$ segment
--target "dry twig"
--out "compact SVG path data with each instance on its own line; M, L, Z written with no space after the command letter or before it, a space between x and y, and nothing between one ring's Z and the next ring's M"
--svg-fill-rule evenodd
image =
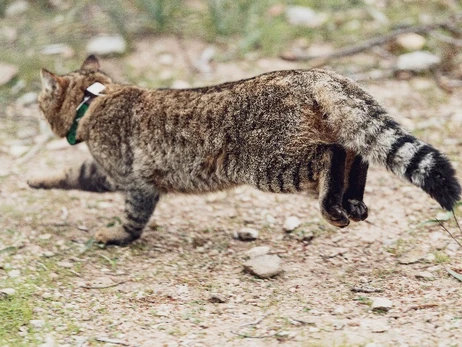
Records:
M342 48L331 53L318 55L306 54L298 54L298 55L291 53L282 55L281 58L286 60L295 61L319 60L325 62L331 59L344 57L356 54L367 50L373 47L385 44L404 34L413 33L427 33L441 28L449 30L449 29L453 23L458 22L462 19L462 13L458 13L450 18L449 20L443 22L424 25L419 25L396 29L387 34L375 37L349 47Z
M118 286L119 285L123 284L131 280L125 280L123 281L117 282L109 285L101 286L88 286L82 285L79 287L86 289L104 289Z
M125 346L134 346L124 341L112 339L104 337L96 337L95 340L99 342L109 343L114 344Z

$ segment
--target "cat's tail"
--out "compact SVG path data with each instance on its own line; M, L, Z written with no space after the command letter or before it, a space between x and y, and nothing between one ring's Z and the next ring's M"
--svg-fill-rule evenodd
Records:
M422 189L438 202L445 209L450 211L461 197L461 187L456 177L455 171L448 159L436 149L405 131L371 96L351 80L333 73L325 73L325 78L321 78L316 81L313 89L314 97L329 126L337 136L339 143L347 149L356 152L369 162L379 163L398 176L403 178Z

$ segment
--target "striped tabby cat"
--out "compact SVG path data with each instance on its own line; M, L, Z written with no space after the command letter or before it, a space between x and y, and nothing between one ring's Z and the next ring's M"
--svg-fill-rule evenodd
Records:
M139 238L161 195L172 192L193 194L211 192L247 184L266 192L287 193L314 191L318 193L321 213L328 222L339 227L346 227L350 221L362 221L369 215L363 197L369 163L380 163L392 172L424 190L444 208L450 210L460 198L461 189L450 162L437 150L404 131L372 97L351 80L331 72L315 69L272 72L248 79L209 87L177 90L167 89L150 90L134 86L117 84L102 71L96 56L89 56L79 70L60 76L43 69L41 73L43 87L39 99L40 109L56 135L67 138L71 144L81 141L87 142L92 158L53 176L29 180L29 185L34 188L77 189L96 192L121 191L125 193L125 214L122 227L99 230L94 237L99 241L108 244L126 245Z

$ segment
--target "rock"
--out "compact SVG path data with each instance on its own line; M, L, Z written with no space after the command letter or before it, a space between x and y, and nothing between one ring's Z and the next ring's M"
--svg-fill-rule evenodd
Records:
M29 323L35 328L39 329L44 327L45 325L45 321L43 320L30 320L30 322Z
M15 294L16 292L16 290L12 288L2 288L4 289L0 289L0 293L2 293L6 295L7 296L11 296Z
M4 38L7 42L11 43L15 42L18 36L18 32L16 28L10 27L2 27L4 28L0 29L0 37Z
M73 266L73 264L69 262L61 261L62 262L57 262L57 265L64 268L72 268Z
M382 333L390 329L389 328L387 321L383 319L364 319L361 323L360 325L361 327L370 329L372 332L377 333Z
M451 120L455 125L462 126L462 111L455 111L455 113L451 116Z
M414 249L410 251L406 253L405 253L398 258L398 262L401 264L411 264L416 263L425 258L426 254L427 253L423 251L418 249Z
M336 315L340 315L345 313L345 307L343 306L337 306L334 310L334 314Z
M12 278L16 278L20 276L21 274L19 270L12 270L8 272L8 276Z
M7 84L9 82L16 76L18 72L18 68L17 67L13 65L0 62L0 86L3 85Z
M125 40L122 36L118 35L112 36L100 36L96 37L89 41L86 47L87 53L91 54L95 54L103 56L112 55L122 54L126 52L127 45Z
M387 298L381 297L374 297L376 298L371 298L372 300L371 309L375 311L388 311L393 305L392 301Z
M422 271L424 272L420 272L416 274L415 275L415 276L417 279L432 280L435 278L433 274L431 272L427 271Z
M300 6L288 6L286 10L286 17L289 23L289 24L297 26L303 26L307 27L314 28L318 27L324 24L327 20L327 15L323 13L318 13L308 7Z
M245 255L250 258L254 258L260 256L262 256L268 254L271 248L268 246L257 246L259 247L254 247L250 249L245 252Z
M280 274L283 270L281 266L281 259L276 255L262 255L264 256L259 256L251 259L244 263L244 269L250 273L260 278L270 278Z
M45 46L42 50L41 53L45 55L60 55L66 58L69 58L74 56L74 50L69 46L65 44L57 43L59 44L53 44Z
M166 53L159 55L157 59L159 64L167 66L171 66L173 64L174 60L173 56L170 54Z
M17 158L21 157L24 154L29 150L29 148L28 146L20 145L13 145L12 147L11 145L9 152L12 157Z
M257 239L259 235L259 232L256 230L252 228L244 227L246 228L243 228L239 231L234 234L234 238L239 239L243 241L249 241Z
M410 71L419 72L427 70L441 63L441 58L429 52L425 51L416 51L411 53L407 53L399 56L395 67L399 70L406 70Z
M18 1L13 2L6 7L5 13L6 17L11 17L15 16L20 15L27 11L29 7L29 3L26 1L22 0L18 0Z
M421 50L424 46L426 42L426 39L422 36L418 34L414 33L407 33L409 34L400 35L396 40L399 45L403 48L409 51L414 51Z
M171 88L176 89L184 89L191 88L191 85L186 81L180 80L176 80L171 84Z
M209 297L208 302L213 303L226 303L227 301L227 299L221 295L217 294L213 294Z
M285 221L283 225L283 229L287 232L290 232L294 230L301 225L301 222L299 218L294 216L289 216Z
M29 92L24 94L16 100L16 103L20 106L29 106L36 103L37 101L38 94L34 92Z

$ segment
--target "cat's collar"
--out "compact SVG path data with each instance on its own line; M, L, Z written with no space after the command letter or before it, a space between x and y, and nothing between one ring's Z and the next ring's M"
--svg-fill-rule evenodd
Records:
M102 84L98 82L95 82L86 89L83 100L76 109L76 115L74 119L71 127L66 137L69 144L74 145L80 143L81 141L76 139L77 130L80 119L83 117L89 107L89 106L93 99L102 94L100 94L106 87Z

